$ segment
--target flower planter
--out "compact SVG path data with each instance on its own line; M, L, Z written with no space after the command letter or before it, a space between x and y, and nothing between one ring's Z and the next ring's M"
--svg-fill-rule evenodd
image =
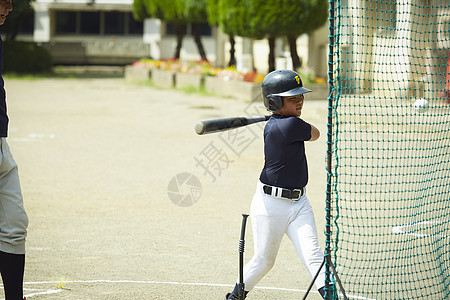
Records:
M187 88L193 88L199 90L200 90L203 84L204 80L204 76L200 74L199 74L198 74L176 73L175 78L175 84L176 88L182 89Z
M167 71L158 69L153 69L152 72L151 76L153 84L158 87L167 88L173 88L175 85L175 72L171 71Z
M249 82L237 80L226 80L222 77L208 76L200 74L193 74L170 71L168 71L141 65L131 65L125 67L125 80L131 82L144 82L151 79L154 86L164 88L192 89L200 90L204 87L206 92L219 96L233 98L246 101L261 101L261 84L259 83Z
M246 82L242 81L231 80L227 81L220 78L208 76L205 79L205 88L206 92L225 97L229 97L241 100L250 101L257 101L261 100L261 84L259 83Z
M125 67L125 72L124 76L126 81L130 82L141 81L147 81L151 76L151 68L139 66L135 66L129 65Z

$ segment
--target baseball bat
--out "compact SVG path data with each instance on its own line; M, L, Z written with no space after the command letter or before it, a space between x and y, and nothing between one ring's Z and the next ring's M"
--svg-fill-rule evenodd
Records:
M241 232L239 244L239 276L238 291L239 295L238 296L239 300L244 299L245 297L245 287L243 274L244 262L245 240L245 236L246 222L249 215L245 214L242 214L243 220L242 218Z
M269 116L260 116L258 117L236 117L217 119L208 120L202 121L196 124L195 128L196 134L200 135L228 130L248 125L259 122L266 121L271 117Z

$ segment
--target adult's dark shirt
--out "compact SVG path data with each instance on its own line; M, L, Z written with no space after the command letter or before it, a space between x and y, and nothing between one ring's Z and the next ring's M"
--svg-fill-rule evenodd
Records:
M3 43L1 37L0 38L0 137L7 137L8 129L8 124L9 120L7 115L6 98L6 93L4 87L4 81L2 76L3 70Z
M273 114L267 123L264 129L264 146L265 162L264 167L260 175L260 181L265 184L290 189L297 189L305 187L308 182L308 169L304 141L311 140L311 125L299 118L294 116L285 116Z

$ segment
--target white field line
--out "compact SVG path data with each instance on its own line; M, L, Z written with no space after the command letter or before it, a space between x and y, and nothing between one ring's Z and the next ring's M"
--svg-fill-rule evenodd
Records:
M201 283L172 282L170 281L145 281L123 280L62 280L61 283L123 283L146 284L161 284L172 285L199 286L222 287L234 287L234 285L228 284ZM271 290L286 291L293 292L306 293L306 290L284 288L272 287L258 287L258 286L254 289ZM37 292L25 295L28 298L37 295L51 294L58 293L64 291L64 289L50 289L46 291ZM24 285L34 285L51 284L55 284L56 281L39 281L37 282L24 282ZM352 299L369 300L376 300L374 299L364 297L351 295L347 295L347 297ZM316 291L311 291L311 293L319 293Z
M431 224L440 224L444 222L434 221L420 221L422 222L410 223L393 227L392 230L393 232L399 234L403 234L418 237L430 237L445 238L449 238L450 236L434 234L425 234L421 233L409 232L404 229L406 229L410 227L422 225Z

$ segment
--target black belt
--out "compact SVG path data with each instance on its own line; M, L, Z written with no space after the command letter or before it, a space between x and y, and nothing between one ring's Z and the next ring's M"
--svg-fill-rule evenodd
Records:
M299 189L295 189L291 190L282 188L274 187L266 185L263 185L263 189L264 193L272 196L285 198L290 200L294 199L297 200L303 196L305 192L305 188ZM276 195L272 195L272 189L276 189L275 194Z

